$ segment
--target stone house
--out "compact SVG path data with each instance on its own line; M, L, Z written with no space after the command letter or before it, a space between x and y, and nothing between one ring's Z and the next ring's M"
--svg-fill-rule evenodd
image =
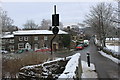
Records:
M1 40L2 44L2 50L11 51L9 52L14 52L14 35L13 34L10 34L2 36L2 42Z
M14 42L11 44L14 46L13 49L15 51L22 49L30 49L35 50L39 49L43 47L47 47L50 48L51 44L50 46L50 42L54 35L53 35L52 31L48 30L24 30L22 31L17 31L13 32L13 36L8 38L2 37L2 41L6 44L3 45L4 47L7 43L5 41L5 40L9 40L9 41L13 40ZM59 32L55 39L53 41L52 46L53 44L53 49L56 50L62 48L62 43L60 39L61 39L62 35L66 35L67 33L61 30L59 30ZM6 47L4 48L3 46L4 50L12 51L11 50L7 50L11 48L6 49ZM9 43L8 45L10 45Z

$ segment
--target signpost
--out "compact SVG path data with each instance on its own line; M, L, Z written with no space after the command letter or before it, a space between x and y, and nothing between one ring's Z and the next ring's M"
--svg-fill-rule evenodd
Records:
M56 14L56 5L54 5L54 10L55 14L52 15L52 26L54 26L54 29L53 27L52 31L54 35L52 39L51 40L51 56L52 54L52 49L53 51L52 47L52 43L54 39L58 33L59 32L59 28L56 26L59 26L59 14Z

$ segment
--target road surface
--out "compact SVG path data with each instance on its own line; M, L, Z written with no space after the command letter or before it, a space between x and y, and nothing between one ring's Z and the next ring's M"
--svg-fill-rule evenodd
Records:
M109 59L103 56L99 53L98 54L97 48L94 44L93 40L91 38L90 43L90 45L89 46L84 48L83 50L71 52L72 53L61 54L63 55L60 54L56 56L62 57L69 56L67 55L72 55L78 52L81 53L81 59L85 61L87 61L86 53L89 52L90 54L90 58L92 63L94 63L96 68L96 72L98 73L99 80L105 80L103 79L108 80L120 80L120 76L119 78L120 74L120 67L119 69L120 66L120 65L119 65L115 63Z

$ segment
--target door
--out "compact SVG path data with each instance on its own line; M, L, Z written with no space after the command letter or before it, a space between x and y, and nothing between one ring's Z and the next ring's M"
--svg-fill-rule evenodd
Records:
M29 50L30 48L31 50L31 45L28 43L26 43L25 46L25 48Z

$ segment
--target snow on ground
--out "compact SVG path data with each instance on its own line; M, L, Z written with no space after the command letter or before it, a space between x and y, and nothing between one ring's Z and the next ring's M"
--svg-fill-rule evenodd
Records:
M22 67L20 70L25 69L23 68L28 69L33 68L46 64L53 62L60 61L60 60L64 60L65 58L57 58L57 59L50 61L45 62L42 64L33 65L29 66ZM70 57L66 57L66 61L67 60L71 58L73 56L68 56Z
M120 62L120 60L116 58L112 57L112 55L109 55L105 53L102 51L98 51L99 53L105 57L109 58L110 59L116 63L119 64Z
M81 61L82 63L82 68L83 72L81 78L98 78L98 76L96 72L95 73L95 68L94 64L90 63L90 67L89 68L87 62L83 61Z
M115 52L119 52L119 48L120 46L116 46L106 45L107 48L115 51Z
M119 41L119 38L106 38L106 40L114 40Z

